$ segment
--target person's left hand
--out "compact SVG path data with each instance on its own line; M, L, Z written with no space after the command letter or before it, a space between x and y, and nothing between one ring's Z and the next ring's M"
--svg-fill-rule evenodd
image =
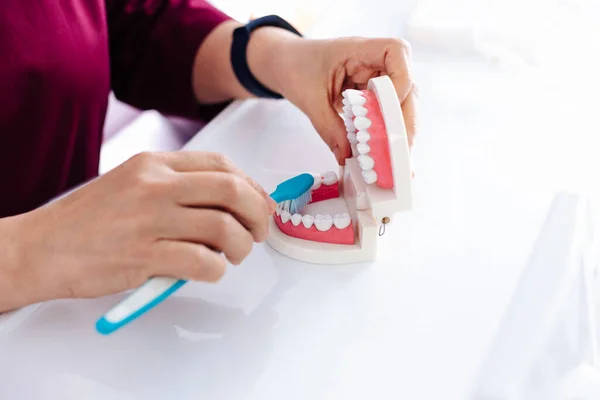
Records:
M352 154L343 121L338 114L342 107L342 92L348 88L365 89L369 79L386 74L391 78L401 103L408 136L409 146L412 150L417 124L416 105L417 91L411 75L411 49L406 41L399 39L381 39L343 38L331 40L301 40L291 41L286 47L286 54L280 55L285 61L285 77L280 86L281 94L302 110L310 119L314 127L333 152L340 166Z

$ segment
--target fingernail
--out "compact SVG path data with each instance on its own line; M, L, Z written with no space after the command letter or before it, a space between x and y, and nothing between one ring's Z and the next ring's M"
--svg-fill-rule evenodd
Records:
M269 196L268 209L269 207L269 215L273 215L275 212L277 205Z
M266 199L268 208L268 211L270 215L274 214L277 206L277 203L271 198L272 197L265 192L264 191L264 195Z
M332 151L338 163L340 163L340 150L342 150L338 147L335 147Z
M264 189L263 187L253 180L249 180L254 188L262 194L265 199L267 203L268 209L269 214L271 215L275 213L276 208L277 204L275 202L271 197Z
M333 149L333 153L335 157L338 164L338 165L343 166L346 158L346 155L343 153L341 148L337 147Z

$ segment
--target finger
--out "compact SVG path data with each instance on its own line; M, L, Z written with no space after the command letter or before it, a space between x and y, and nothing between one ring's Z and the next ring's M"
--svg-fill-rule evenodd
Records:
M348 73L360 77L361 74L366 74L365 67L371 71L382 71L389 76L393 83L401 102L407 97L412 87L411 64L411 54L410 45L405 41L401 39L363 39L359 42L355 39L347 41L348 48L346 52L353 55L354 62L349 62Z
M417 89L415 85L413 85L408 95L404 101L401 106L405 124L407 132L409 147L411 151L414 144L414 140L417 133L417 99L418 93Z
M189 172L182 174L177 183L174 195L178 204L190 207L204 207L217 208L232 214L252 235L257 242L261 242L265 240L268 234L268 226L269 210L262 196L250 185L248 181L234 174L222 172Z
M166 240L161 240L157 245L157 254L156 261L150 271L153 276L167 276L176 278L189 280L215 282L219 280L225 273L227 264L225 258L220 254L201 244L180 241Z
M169 167L178 172L214 171L237 173L242 173L227 157L222 154L218 153L198 151L175 151L173 152L167 152L159 153L163 160Z
M352 83L352 87L359 90L363 90L367 88L368 82L371 79L375 77L380 76L380 72L372 67L362 64L358 65L360 66L348 68L348 74L350 75L350 79Z
M322 108L319 114L311 118L312 123L314 127L333 153L339 165L344 165L345 159L351 157L351 150L343 120L332 106Z
M392 81L401 103L403 103L412 90L413 82L410 65L411 63L411 54L410 47L407 42L400 40L394 40L387 45L383 54L384 59L383 62L385 71Z
M224 155L219 153L187 151L179 151L175 152L169 152L161 153L167 165L172 169L179 172L189 172L212 171L225 172L234 174L246 180L263 198L267 203L269 209L269 213L273 214L276 208L276 204L262 186L257 183L240 169Z
M353 79L359 80L367 78L367 73L364 69L365 65L373 71L381 70L390 77L402 106L407 132L409 147L412 149L417 129L417 112L416 108L417 98L417 91L411 75L411 67L412 59L410 45L406 41L399 39L372 39L364 42L359 60L355 67L356 79L353 75Z
M253 237L247 229L232 215L223 211L211 209L197 209L185 208L175 212L168 222L168 226L164 227L164 239L187 241L202 244L212 249L223 253L232 264L238 265L245 259L252 249Z

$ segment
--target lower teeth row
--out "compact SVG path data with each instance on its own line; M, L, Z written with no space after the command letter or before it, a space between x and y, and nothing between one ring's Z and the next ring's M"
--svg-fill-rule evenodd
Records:
M329 214L318 214L314 217L308 214L304 215L297 214L291 215L288 211L277 208L277 215L281 217L281 221L285 224L290 220L294 226L299 226L301 222L305 228L309 228L314 225L318 231L327 231L333 226L339 229L343 229L349 226L351 222L351 219L348 213L335 214L333 217Z

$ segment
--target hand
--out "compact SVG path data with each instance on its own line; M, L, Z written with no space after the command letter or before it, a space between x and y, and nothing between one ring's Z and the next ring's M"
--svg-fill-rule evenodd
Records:
M10 273L18 290L7 300L7 293L0 293L0 311L48 299L72 297L94 297L114 293L139 286L152 276L168 276L186 279L215 282L225 273L226 260L239 265L251 250L253 243L265 240L268 233L268 216L274 212L275 204L264 190L221 155L210 153L175 152L140 154L69 195L11 221L21 249L18 266Z
M342 106L342 92L348 88L365 89L370 78L387 75L391 78L401 103L408 136L409 146L412 150L417 124L416 105L417 91L411 75L411 51L408 43L400 39L380 39L346 38L330 40L314 40L296 39L288 35L285 39L285 44L277 48L279 55L278 73L273 72L272 77L262 76L274 87L278 88L283 95L307 114L315 128L334 153L339 164L343 165L345 159L352 154L343 122L339 116Z
M342 91L349 88L365 89L369 79L377 76L388 75L393 82L401 104L407 130L409 146L412 150L417 124L416 106L417 92L411 73L411 52L409 44L405 40L389 38L370 39L360 38L345 38L329 40L317 40L305 39L283 29L272 27L263 27L253 32L248 45L247 54L249 68L262 84L285 97L307 114L315 128L334 153L339 164L343 165L345 159L352 155L344 124L338 113L342 110ZM239 84L231 66L229 52L233 30L241 25L234 21L222 24L209 35L199 50L194 67L193 82L194 91L199 102L206 103L222 101L233 98L247 98L252 96Z

